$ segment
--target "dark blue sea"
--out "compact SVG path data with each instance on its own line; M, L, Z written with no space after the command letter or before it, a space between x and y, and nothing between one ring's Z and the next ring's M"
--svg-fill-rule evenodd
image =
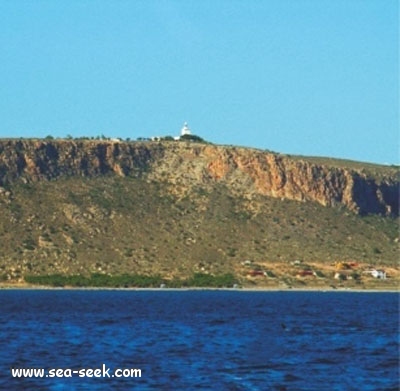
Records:
M399 295L394 293L205 291L101 291L49 290L2 290L0 294L0 390L9 390L261 390L329 390L382 391L399 389ZM10 369L41 368L47 370L42 378L13 377ZM116 369L140 369L141 377L111 377ZM102 375L107 367L104 377L79 377L80 369L91 369ZM49 371L57 369L72 377L51 377Z

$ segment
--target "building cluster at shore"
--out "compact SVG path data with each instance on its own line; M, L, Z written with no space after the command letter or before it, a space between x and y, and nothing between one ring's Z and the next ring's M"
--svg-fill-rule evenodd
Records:
M300 260L297 260L289 262L289 268L284 269L282 266L273 268L273 269L254 263L250 260L246 260L239 263L243 268L241 272L249 278L259 277L276 278L282 277L282 274L293 277L301 280L305 278L317 278L321 279L330 278L343 281L348 280L355 280L360 281L363 276L381 280L386 280L388 276L385 270L376 268L370 265L366 266L363 266L356 262L336 262L328 267L324 267L324 271L319 270L318 266L306 264Z

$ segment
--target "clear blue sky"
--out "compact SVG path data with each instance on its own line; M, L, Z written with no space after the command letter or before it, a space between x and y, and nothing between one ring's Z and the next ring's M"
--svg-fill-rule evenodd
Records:
M399 160L399 13L397 0L88 0L0 0L0 137L87 136L103 135L133 139L155 135L177 135L184 121L188 121L193 132L211 142L248 146L292 154L339 157L371 162L397 164Z

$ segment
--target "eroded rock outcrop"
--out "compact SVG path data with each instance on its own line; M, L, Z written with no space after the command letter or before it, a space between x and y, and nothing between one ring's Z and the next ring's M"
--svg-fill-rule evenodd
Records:
M223 183L235 193L247 197L257 194L273 197L301 201L312 201L327 206L341 205L356 213L367 214L399 215L399 172L398 168L357 163L354 168L350 162L347 166L342 162L327 159L327 163L321 163L311 159L294 157L252 149L177 142L140 142L130 143L106 141L48 140L1 140L0 145L0 187L17 182L34 182L68 176L78 176L91 177L105 175L114 175L125 176L146 175L151 179L178 186L189 191L195 186L210 186L216 183Z
M162 150L155 145L150 148L142 144L89 141L56 141L34 140L11 141L0 141L0 184L4 184L19 181L31 182L54 179L61 176L84 176L88 177L109 174L114 174L125 176L146 171L151 161L161 158Z

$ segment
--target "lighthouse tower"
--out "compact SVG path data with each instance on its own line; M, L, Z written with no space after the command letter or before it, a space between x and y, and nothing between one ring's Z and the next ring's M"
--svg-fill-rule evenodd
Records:
M189 127L188 126L187 122L185 122L181 130L181 136L187 135L191 135L191 132Z

